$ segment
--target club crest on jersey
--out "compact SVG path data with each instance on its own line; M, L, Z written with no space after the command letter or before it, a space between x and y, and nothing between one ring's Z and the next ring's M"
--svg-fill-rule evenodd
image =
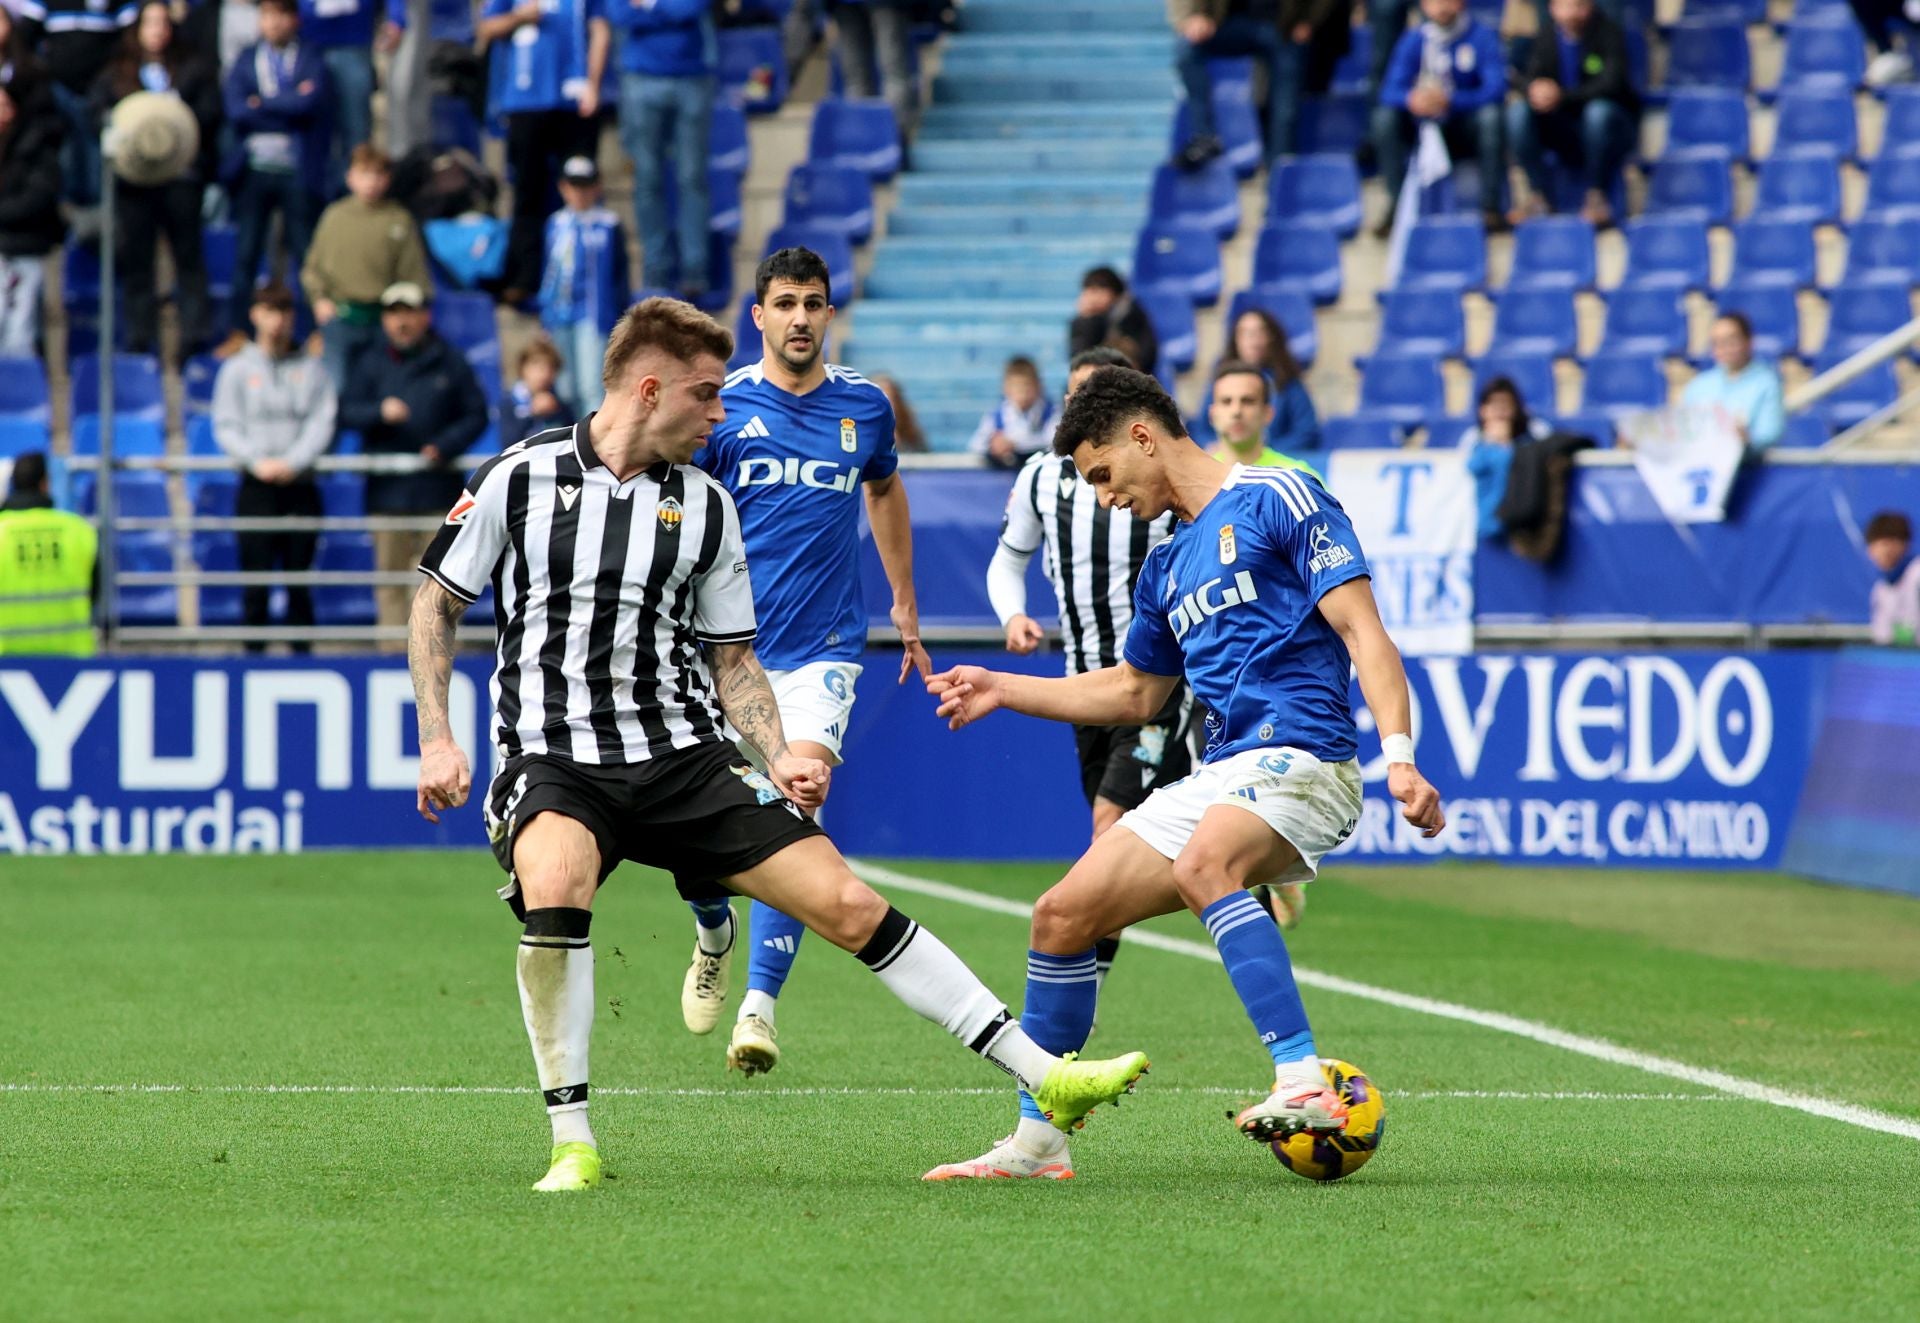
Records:
M447 516L445 522L449 525L460 526L466 523L477 501L472 494L463 491L461 496Z
M1237 557L1237 547L1234 526L1227 523L1219 531L1219 561L1223 566L1233 564Z
M683 508L677 499L669 497L660 502L657 511L657 519L664 533L678 533L683 520Z
M840 443L842 450L848 453L856 453L858 446L858 438L855 420L851 418L841 418L840 423Z
M1308 566L1311 572L1318 573L1350 563L1354 558L1353 551L1334 541L1330 528L1324 521L1315 526L1309 535L1311 555Z

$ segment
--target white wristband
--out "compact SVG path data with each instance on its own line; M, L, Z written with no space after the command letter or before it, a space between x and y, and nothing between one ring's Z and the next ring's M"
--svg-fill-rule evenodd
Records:
M1409 734L1392 734L1381 737L1382 750L1388 764L1404 763L1412 766L1415 761L1413 740Z

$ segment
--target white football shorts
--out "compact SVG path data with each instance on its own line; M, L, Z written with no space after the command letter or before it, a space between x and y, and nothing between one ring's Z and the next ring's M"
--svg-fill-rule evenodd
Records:
M768 672L788 742L811 741L829 750L829 763L838 766L841 761L841 751L855 699L855 683L864 669L860 664L843 661L816 662L790 670Z
M1207 810L1216 805L1228 805L1254 814L1294 847L1300 859L1284 875L1260 880L1275 883L1311 881L1317 874L1320 860L1352 834L1362 808L1362 782L1357 760L1328 763L1296 747L1247 750L1217 763L1204 765L1182 780L1155 790L1140 806L1121 817L1117 825L1130 830L1161 855L1174 860L1186 846Z

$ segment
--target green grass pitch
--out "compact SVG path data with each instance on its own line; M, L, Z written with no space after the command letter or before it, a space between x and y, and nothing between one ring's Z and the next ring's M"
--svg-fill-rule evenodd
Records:
M924 1168L979 1152L1012 1125L1005 1078L894 1003L853 959L810 940L781 1005L783 1066L753 1083L723 1073L724 1035L689 1037L676 1010L690 921L661 877L623 868L600 898L594 1117L611 1179L585 1197L532 1196L548 1145L513 987L514 929L483 853L132 860L6 860L0 875L8 931L0 972L0 1319L444 1318L1007 1319L1366 1317L1387 1319L1912 1318L1920 1315L1920 1141L1730 1095L1483 1027L1349 995L1307 990L1322 1051L1356 1062L1388 1095L1388 1139L1374 1162L1346 1183L1313 1186L1231 1132L1222 1113L1262 1090L1270 1072L1219 967L1166 949L1123 948L1092 1048L1149 1050L1154 1072L1121 1110L1102 1110L1074 1145L1078 1179L1064 1184L920 1184ZM1920 1119L1920 903L1756 876L1334 868L1290 945L1303 968L1525 1019L1793 1091ZM893 896L1018 1005L1026 932L1016 917L903 891ZM1038 894L1055 868L901 862L899 871L1021 901ZM1204 942L1196 922L1176 915L1155 928Z

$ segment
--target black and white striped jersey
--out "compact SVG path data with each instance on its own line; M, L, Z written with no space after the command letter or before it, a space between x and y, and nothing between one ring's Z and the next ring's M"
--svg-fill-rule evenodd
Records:
M621 483L595 455L584 420L571 428L542 432L510 448L478 469L421 561L420 570L461 598L472 602L490 581L495 591L498 638L491 690L500 758L541 752L588 764L632 764L723 737L722 718L699 644L751 642L755 633L753 599L737 513L726 491L699 469L662 462Z
M1145 522L1124 511L1103 508L1093 487L1081 479L1071 459L1042 452L1021 468L1008 501L1000 539L1004 553L1016 558L1021 572L1033 552L1045 548L1044 567L1059 603L1068 675L1117 664L1132 617L1134 584L1151 548L1173 534L1174 519L1170 513ZM1001 592L993 594L1004 623L1010 616Z

